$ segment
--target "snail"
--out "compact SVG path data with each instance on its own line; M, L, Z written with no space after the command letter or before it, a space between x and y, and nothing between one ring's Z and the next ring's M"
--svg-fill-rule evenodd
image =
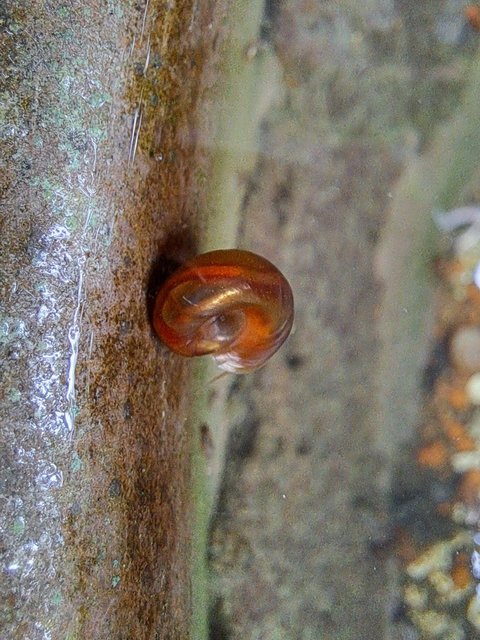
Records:
M233 249L211 251L200 255L188 262L168 277L158 292L155 300L153 312L153 326L160 339L173 351L184 356L212 355L219 367L227 372L246 373L259 368L278 350L290 333L294 317L293 295L289 284L280 271L266 259L248 251Z

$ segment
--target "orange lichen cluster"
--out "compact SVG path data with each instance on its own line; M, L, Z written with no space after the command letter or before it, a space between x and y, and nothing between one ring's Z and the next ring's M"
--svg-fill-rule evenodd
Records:
M454 286L461 278L464 271L464 267L461 261L455 258L447 260L439 257L433 262L433 269L436 275L442 280Z
M440 417L442 428L449 442L454 449L460 452L473 451L477 448L474 440L468 433L464 424L457 420L446 415Z
M457 453L472 452L476 451L478 446L468 429L468 422L472 413L472 402L467 390L467 383L474 370L470 370L467 356L471 358L470 337L471 329L477 330L480 326L480 290L473 284L464 284L459 294L457 287L458 282L465 278L465 270L462 277L461 262L457 259L450 260L437 260L435 269L441 283L440 300L434 335L439 342L447 340L449 360L445 369L440 371L430 394L426 399L425 409L427 418L421 430L421 440L416 457L419 466L438 471L444 478L446 473L452 473L451 456ZM457 337L463 333L463 344Z
M463 412L466 411L470 408L471 404L470 400L466 392L465 385L466 380L453 379L455 380L440 380L437 384L436 393L455 411Z
M480 469L469 469L463 474L457 490L457 497L465 505L473 507L479 504L480 497Z
M458 258L439 259L435 262L434 269L435 274L445 286L439 293L440 302L437 319L440 325L437 330L441 332L445 327L441 325L451 325L456 322L466 325L480 325L480 290L466 275L466 271L472 269L474 265L470 262L466 263Z
M463 552L459 552L453 559L450 574L453 583L457 589L467 589L473 582L472 578L469 555Z
M472 306L478 313L480 309L480 290L475 284L471 283L466 286L466 297L469 302ZM478 316L477 319L478 321Z
M434 379L430 381L423 407L423 423L419 431L419 441L416 453L416 463L427 473L421 477L430 478L448 488L443 499L434 505L437 516L450 522L450 529L463 536L461 544L451 544L448 539L435 541L425 548L418 548L414 530L405 526L396 538L396 554L405 567L406 585L406 605L415 620L415 606L421 606L412 597L412 593L421 593L425 603L432 592L439 598L435 607L444 614L443 603L454 603L466 607L476 587L471 565L472 535L480 525L480 475L477 459L480 461L479 402L473 392L472 382L480 372L480 291L474 283L467 283L471 269L464 267L458 259L437 261L435 266L440 282L434 339L441 347L439 360L434 362ZM428 569L436 548L443 563L442 554L449 550L449 567ZM421 569L425 569L425 575L420 575Z
M435 469L443 467L448 464L449 457L448 450L444 443L440 439L425 445L417 451L417 462L422 466Z
M471 27L477 31L480 31L480 5L476 4L472 4L466 6L464 10L464 15L467 21Z
M479 218L475 207L462 211L462 207L445 215L451 223L459 213L472 215L470 243L460 242L461 236L452 234L449 257L441 257L434 262L433 268L438 279L431 354L424 371L422 413L415 456L416 469L408 467L411 476L404 485L410 490L404 494L408 501L414 494L416 503L408 502L400 520L401 532L396 532L395 540L397 557L403 565L403 604L419 638L450 638L477 637L480 627L480 451L480 245ZM466 7L465 15L472 27L480 31L480 4Z
M435 396L432 403L432 417L423 427L421 432L423 441L417 450L416 459L420 466L436 470L443 476L451 472L450 459L453 454L457 452L476 451L476 443L469 433L465 425L458 416L469 410L470 403L464 390L447 381L441 381L436 387L434 392Z

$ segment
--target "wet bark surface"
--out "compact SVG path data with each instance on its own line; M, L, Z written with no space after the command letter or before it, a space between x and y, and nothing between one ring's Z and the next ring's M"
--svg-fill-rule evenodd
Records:
M190 439L185 424L189 402L188 366L165 350L153 336L147 312L147 297L165 257L179 261L192 253L196 243L208 159L199 149L199 133L208 128L197 108L212 80L205 63L213 60L224 8L220 2L75 3L10 2L1 5L2 109L1 113L2 185L0 277L2 296L0 321L2 421L0 456L1 508L0 634L2 638L186 638L190 623Z

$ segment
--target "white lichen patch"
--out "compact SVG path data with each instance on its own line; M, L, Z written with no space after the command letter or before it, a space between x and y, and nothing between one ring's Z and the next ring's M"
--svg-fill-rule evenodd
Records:
M452 466L456 473L464 473L469 470L476 469L480 469L480 451L467 451L458 453L452 455L451 460Z
M450 550L447 543L443 542L430 547L427 551L414 561L407 566L406 572L408 576L417 581L425 580L432 571L437 570L449 570L451 563L451 557Z
M457 256L461 256L473 250L477 249L480 242L480 208L477 205L460 207L447 212L434 212L433 219L439 229L446 233L455 234L454 243L454 249Z
M426 589L419 586L415 584L407 584L404 588L404 601L407 606L414 610L421 610L426 608L428 601L428 593Z
M412 614L412 620L422 634L422 638L436 638L452 640L463 640L465 637L465 633L459 624L450 619L449 615L433 610L417 611Z
M480 631L480 599L477 594L471 598L467 611L467 618L470 623L474 626L477 631Z
M480 405L480 373L474 373L469 379L466 386L466 390L469 400L476 406Z

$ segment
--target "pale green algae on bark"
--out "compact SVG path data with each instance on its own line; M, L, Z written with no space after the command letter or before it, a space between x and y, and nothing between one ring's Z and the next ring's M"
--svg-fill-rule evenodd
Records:
M243 203L249 177L253 175L258 158L261 122L268 108L277 101L280 84L280 68L275 58L259 39L265 15L263 2L256 0L239 0L232 5L227 18L227 34L221 47L219 77L215 87L215 97L212 107L215 129L210 143L213 150L211 179L207 191L207 217L200 244L201 251L238 246ZM194 448L195 522L194 526L193 607L192 638L199 639L208 636L207 621L211 593L215 588L210 582L207 554L210 520L217 501L224 468L228 434L228 397L232 376L217 380L218 370L212 359L203 358L193 364L193 403L191 415L191 427L197 431L208 430L202 447Z
M147 316L147 288L152 265L163 251L189 253L195 244L208 161L199 146L196 111L209 81L206 61L214 58L215 41L226 10L223 3L100 2L11 2L4 3L0 10L1 43L0 142L2 152L0 266L1 437L0 442L0 638L35 640L126 637L183 639L188 636L190 609L190 436L186 428L188 375L184 363L166 352L153 336Z
M2 557L2 615L0 628L4 637L50 638L58 624L68 626L66 617L76 617L71 610L61 622L57 617L64 605L65 590L61 578L65 540L61 499L78 409L76 394L76 366L81 335L80 324L85 298L84 268L94 240L104 246L110 241L105 229L95 229L95 218L102 208L96 196L95 164L98 150L106 136L106 116L112 96L77 38L80 25L90 19L87 6L76 19L66 8L52 8L49 16L38 4L28 7L10 2L2 12L2 66L4 74L2 120L3 186L1 273L2 297L1 325L2 367L2 446L1 450L2 498L2 530L5 536ZM103 64L111 55L106 42ZM90 69L89 78L82 70Z

